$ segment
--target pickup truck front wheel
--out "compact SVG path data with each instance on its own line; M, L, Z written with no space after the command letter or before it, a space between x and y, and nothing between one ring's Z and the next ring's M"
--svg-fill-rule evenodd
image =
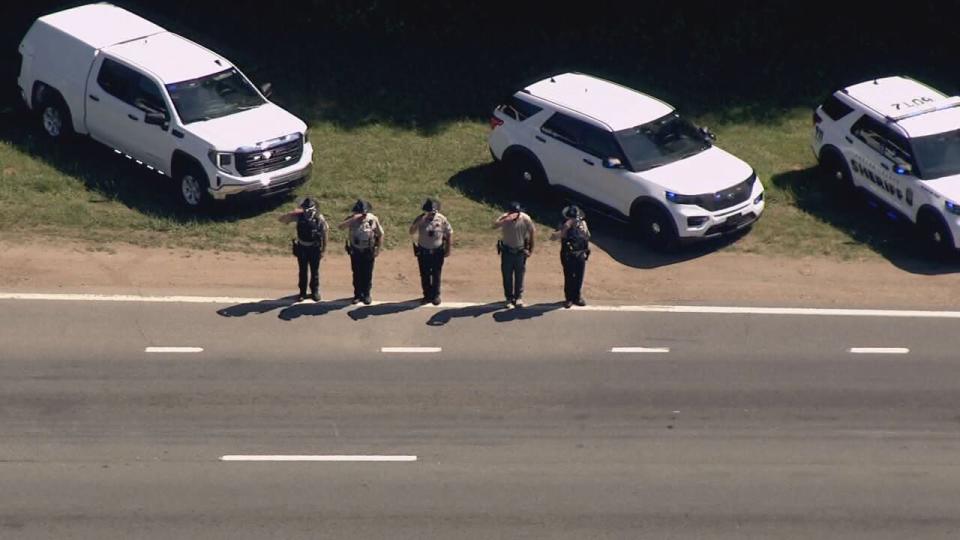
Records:
M189 209L194 210L198 210L204 207L209 203L210 197L208 190L209 182L205 173L196 166L184 168L179 177L179 181L181 200L184 205Z

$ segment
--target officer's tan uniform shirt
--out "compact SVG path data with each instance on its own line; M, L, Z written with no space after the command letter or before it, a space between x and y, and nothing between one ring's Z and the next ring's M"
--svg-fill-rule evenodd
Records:
M417 227L417 244L424 249L437 249L442 247L444 237L452 234L452 227L446 218L441 213L436 213L431 220L425 219L420 222Z
M506 221L501 226L502 241L507 246L514 249L520 249L525 248L527 238L530 236L530 232L534 227L532 220L526 213L521 212L516 220Z
M382 236L384 232L378 218L373 213L368 213L362 219L351 222L349 227L350 237L350 243L353 248L364 250L373 248L375 244L375 240L377 236Z

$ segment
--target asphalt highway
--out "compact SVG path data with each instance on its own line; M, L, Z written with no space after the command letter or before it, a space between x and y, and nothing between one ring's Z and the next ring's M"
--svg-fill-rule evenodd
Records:
M401 302L354 307L341 302L292 304L288 302L190 303L0 300L0 538L659 538L956 538L960 532L960 318L739 314L564 310L554 303L507 311L496 305L427 308Z

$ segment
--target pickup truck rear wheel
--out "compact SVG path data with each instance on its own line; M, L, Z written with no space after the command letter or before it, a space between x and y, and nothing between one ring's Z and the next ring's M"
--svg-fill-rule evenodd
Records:
M72 123L69 111L67 107L63 102L59 95L54 94L42 101L39 110L40 126L44 134L52 140L61 140L69 136L72 132Z
M182 203L190 210L198 210L204 207L209 203L210 197L208 190L209 182L205 173L198 166L185 167L179 176L179 183L181 199Z

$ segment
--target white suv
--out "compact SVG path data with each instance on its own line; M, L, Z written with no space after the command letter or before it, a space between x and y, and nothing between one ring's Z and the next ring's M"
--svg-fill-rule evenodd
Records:
M35 113L46 136L55 141L73 132L88 135L140 164L177 180L184 204L194 209L209 200L242 194L266 195L291 189L309 178L313 154L304 122L274 104L225 58L127 11L108 4L90 4L38 18L19 45L21 63L18 84L22 98Z
M698 128L678 115L672 106L652 97L608 81L577 73L568 73L545 79L517 92L494 110L488 142L493 158L502 161L512 176L537 188L555 188L592 209L636 225L642 237L653 247L663 250L675 247L680 240L715 237L751 226L764 210L763 186L752 168L745 162L713 145L714 136L706 128Z
M895 76L860 83L835 92L813 113L813 150L822 168L847 187L863 189L877 200L917 225L929 246L940 252L954 251L960 238L960 97L949 97L919 82L905 77Z

